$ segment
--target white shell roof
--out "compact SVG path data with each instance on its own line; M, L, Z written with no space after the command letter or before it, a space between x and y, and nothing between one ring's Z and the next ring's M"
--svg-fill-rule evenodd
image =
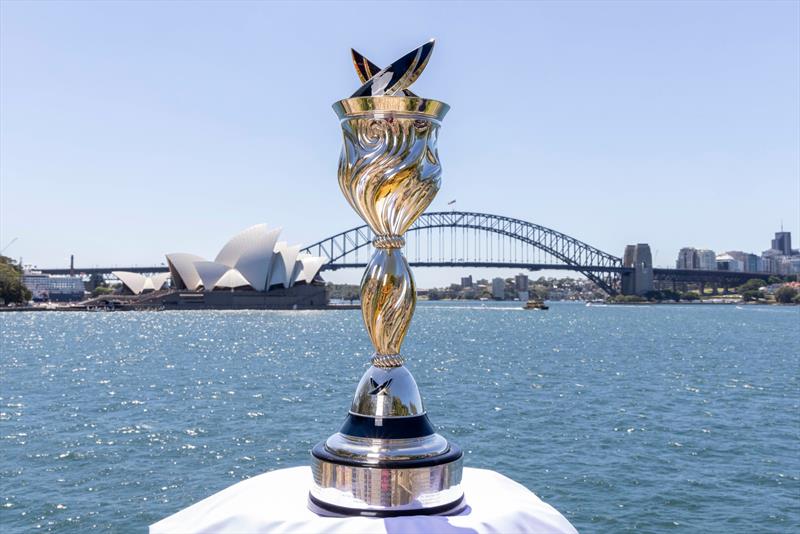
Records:
M169 273L160 273L150 277L137 273L122 271L112 271L112 274L118 278L133 294L140 294L146 290L158 290L162 288L168 279L170 275Z
M223 264L210 261L194 261L194 266L200 277L205 291L212 291L218 282L230 269L229 267Z
M291 278L294 270L296 259L300 249L300 245L289 246L286 242L278 242L275 246L275 255L273 261L272 269L269 281L269 286L281 284L286 288L290 287L293 281Z
M245 277L236 269L229 269L217 283L216 288L236 288L251 285Z
M168 254L167 259L172 273L181 279L188 289L194 290L202 286L207 292L217 288L231 288L249 286L258 291L268 290L271 285L282 285L288 289L297 281L311 282L328 258L314 257L306 253L300 254L300 245L289 246L286 242L277 242L281 228L269 230L266 224L258 224L239 233L229 240L220 251L213 262L191 254Z
M177 274L187 289L194 290L198 288L202 283L201 279L194 265L195 261L203 261L202 257L193 254L181 253L175 253L171 254L167 254L166 258L173 276Z
M309 256L302 259L303 267L302 271L292 283L302 281L309 284L313 281L323 265L329 260L324 257Z

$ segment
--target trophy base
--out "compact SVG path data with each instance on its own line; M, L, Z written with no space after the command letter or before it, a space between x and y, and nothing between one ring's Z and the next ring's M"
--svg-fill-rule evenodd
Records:
M399 517L417 515L451 516L458 515L467 507L463 495L456 502L438 507L424 509L390 510L357 509L341 507L329 504L319 500L309 493L308 508L317 515L324 517L350 517L354 516L384 518L385 517Z
M446 450L438 454L422 457L374 461L347 457L332 453L322 441L312 451L312 468L314 481L309 494L309 508L320 515L386 517L417 515L453 515L462 511L466 506L461 485L463 453L458 446L449 443ZM371 441L375 451L391 449L398 440L380 439Z

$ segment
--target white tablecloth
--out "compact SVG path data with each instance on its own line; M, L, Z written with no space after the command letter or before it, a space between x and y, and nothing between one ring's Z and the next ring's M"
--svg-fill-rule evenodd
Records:
M468 507L458 516L412 516L392 518L376 518L354 517L340 518L320 517L307 509L307 493L312 479L310 467L295 467L266 473L238 483L150 526L150 533L248 533L261 532L284 533L338 533L347 534L388 533L428 534L439 533L459 534L476 533L573 533L578 531L557 511L523 486L504 476L490 470L465 468L463 474L463 486Z

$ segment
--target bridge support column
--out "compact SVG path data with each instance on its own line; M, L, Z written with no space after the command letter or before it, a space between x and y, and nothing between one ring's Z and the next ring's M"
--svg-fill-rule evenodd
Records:
M699 286L699 292L701 296L703 296L705 292L705 284L704 282L700 282L698 288Z
M633 268L633 273L622 273L622 294L634 294L641 295L649 291L653 290L653 283L654 279L653 274L652 255L648 244L638 243L640 244L626 246L623 261L623 267Z

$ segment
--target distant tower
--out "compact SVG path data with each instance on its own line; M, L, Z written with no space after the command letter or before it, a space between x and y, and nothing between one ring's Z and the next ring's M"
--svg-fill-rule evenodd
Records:
M791 255L792 248L791 247L791 232L780 231L775 233L775 238L771 242L771 248L780 251L784 255Z
M70 275L74 275L74 255L70 255Z

